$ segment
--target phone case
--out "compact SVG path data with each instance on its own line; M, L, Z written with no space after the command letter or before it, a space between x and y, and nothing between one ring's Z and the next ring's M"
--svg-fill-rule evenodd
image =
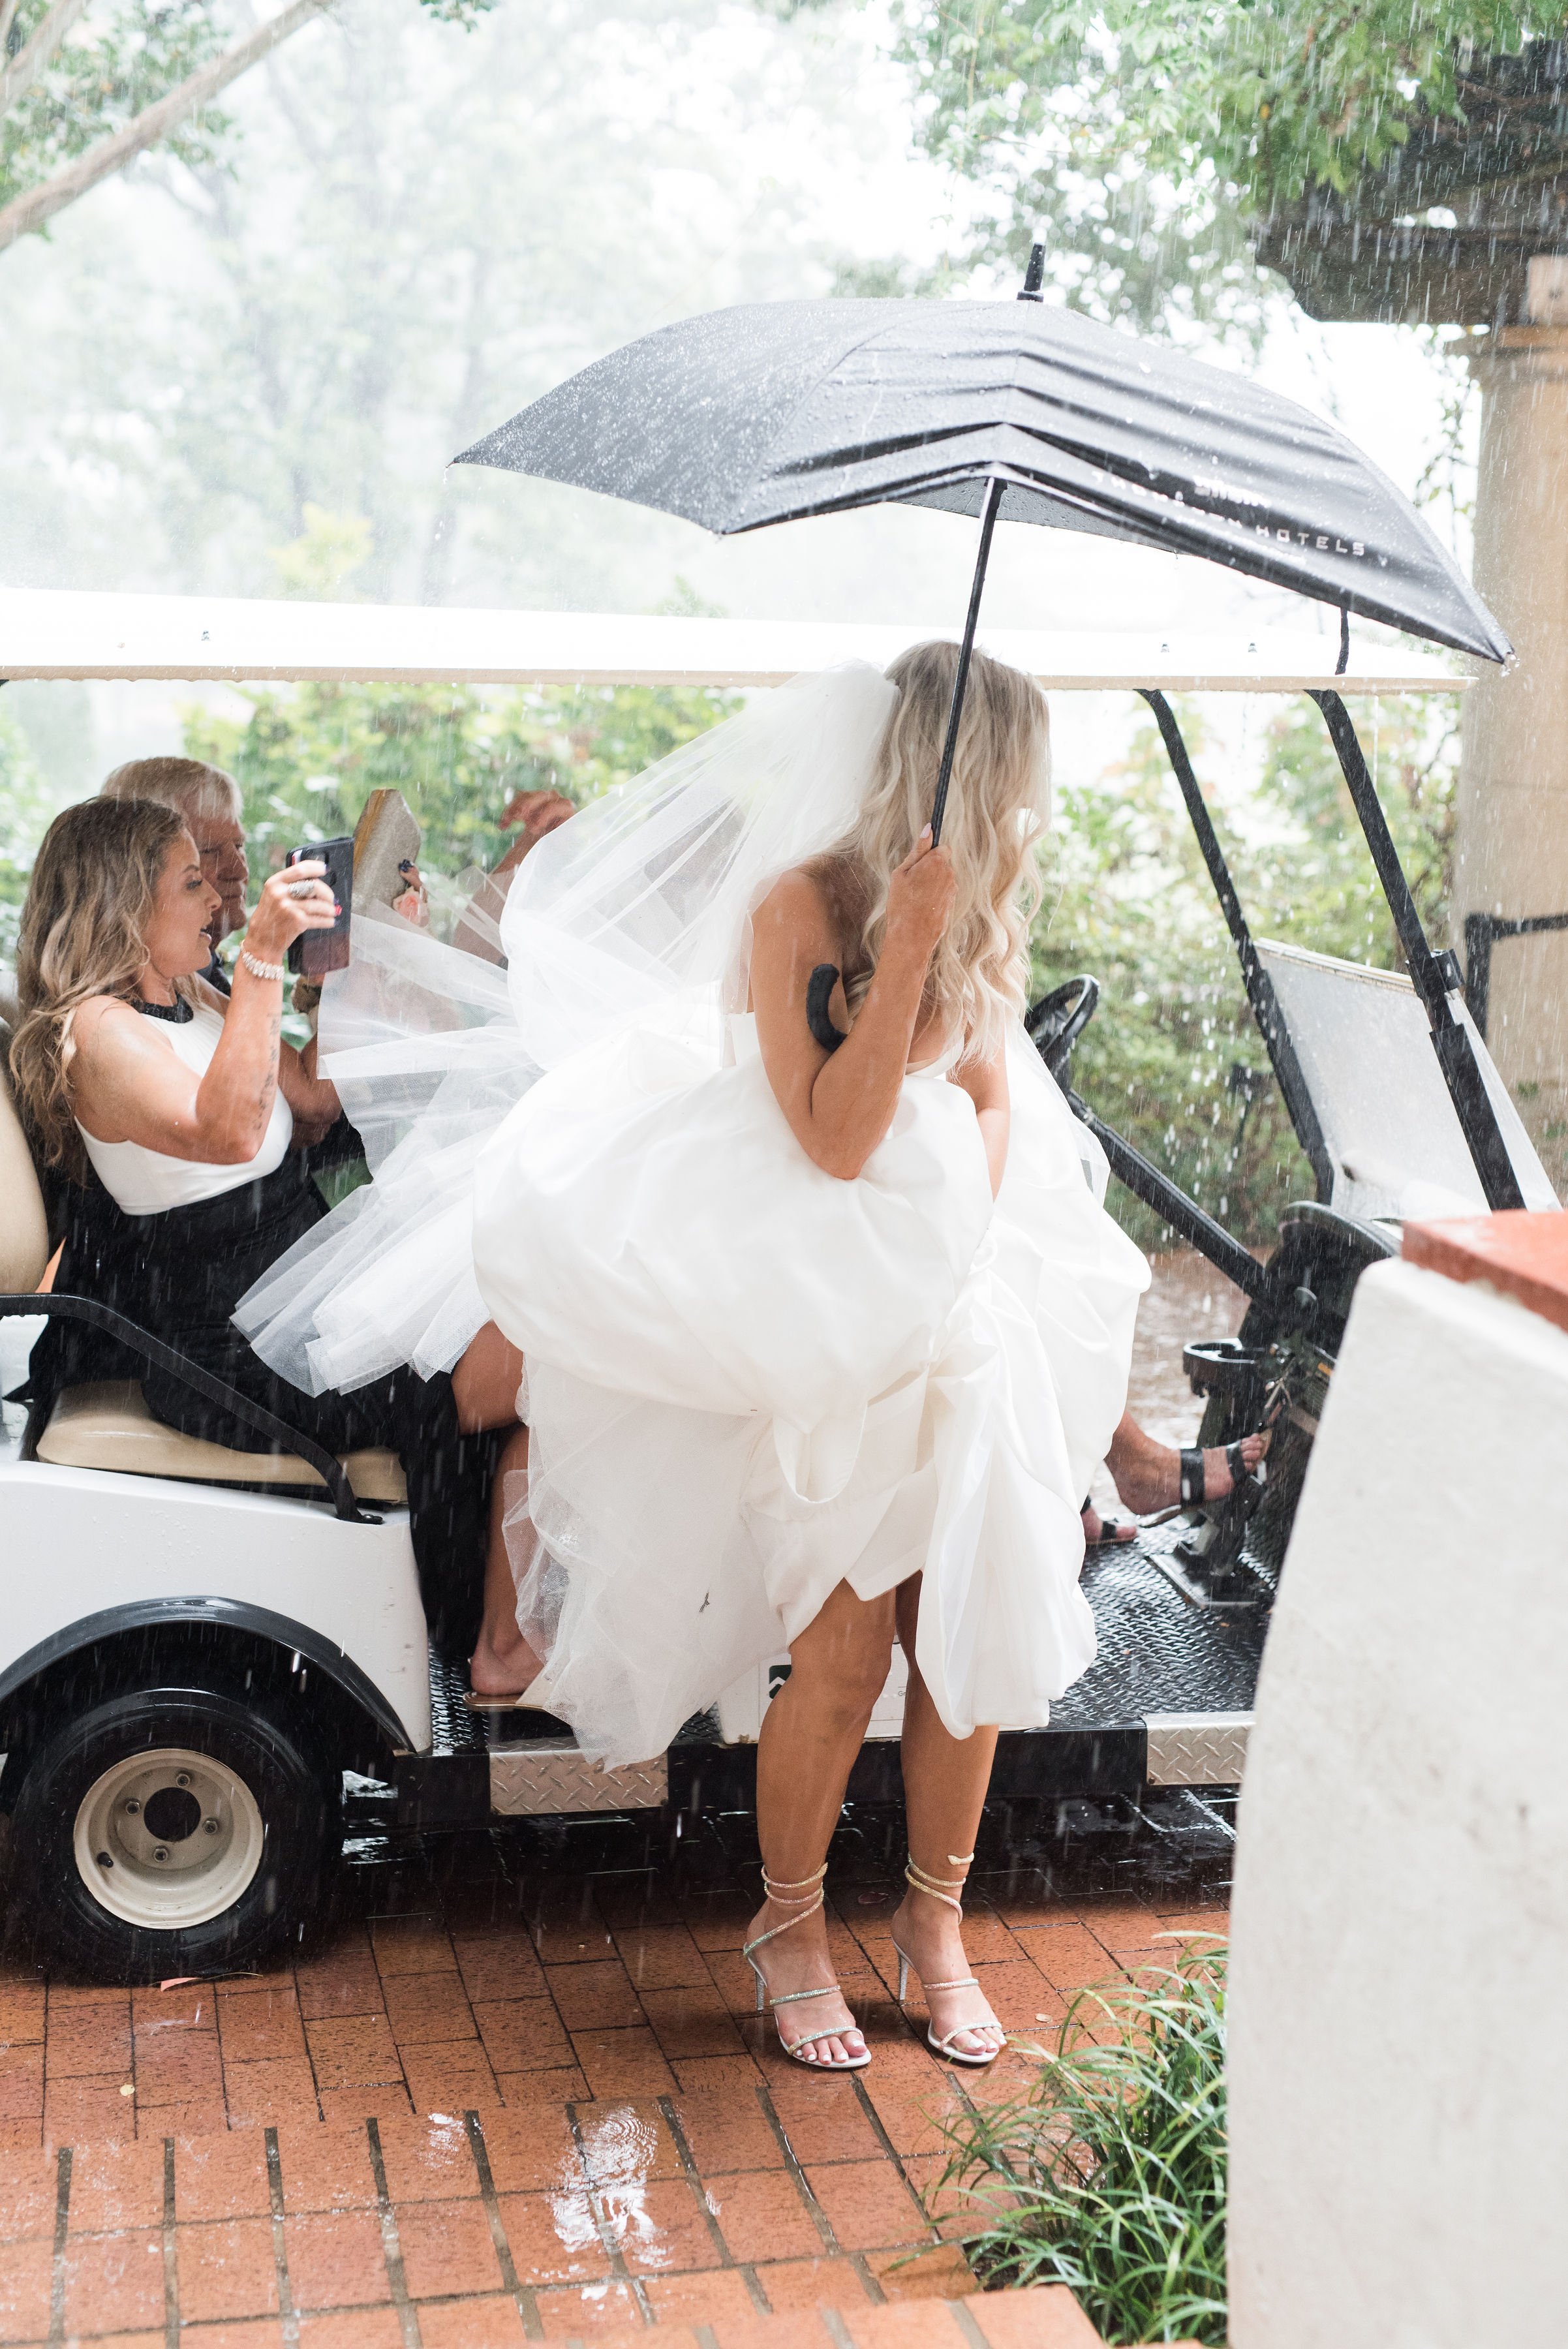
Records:
M327 868L324 877L341 910L330 928L308 930L292 943L287 951L287 968L295 974L317 980L336 970L347 968L350 958L350 929L353 886L353 838L344 836L292 850L287 862L291 864L302 859L323 860Z

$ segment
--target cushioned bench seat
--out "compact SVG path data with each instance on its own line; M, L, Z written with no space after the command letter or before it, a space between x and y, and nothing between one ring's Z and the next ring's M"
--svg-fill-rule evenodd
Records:
M87 1383L61 1393L37 1446L37 1458L53 1464L222 1484L320 1488L323 1481L316 1468L296 1455L249 1452L187 1435L163 1424L151 1414L138 1381ZM389 1506L406 1505L406 1483L398 1455L389 1449L367 1449L342 1456L356 1497Z

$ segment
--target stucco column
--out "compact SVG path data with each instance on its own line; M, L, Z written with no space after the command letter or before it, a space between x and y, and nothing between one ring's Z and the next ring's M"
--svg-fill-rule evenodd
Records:
M1563 1429L1568 1419L1568 1267L1551 1214L1495 1226L1475 1217L1404 1232L1428 1261L1379 1264L1362 1275L1303 1488L1262 1669L1239 1822L1230 1998L1231 2339L1236 2349L1561 2349L1568 2334L1563 2215L1568 2208L1568 2040L1561 2027L1563 1951L1568 1946L1568 1779L1562 1768L1562 1658L1568 1642L1568 1589L1561 1543Z
M1486 674L1465 695L1454 888L1455 943L1462 948L1464 916L1474 911L1524 917L1568 912L1568 322L1502 329L1469 361L1483 395L1474 558L1475 585L1515 643L1519 663L1507 677ZM1568 1170L1568 933L1500 941L1493 947L1488 1036L1492 1053L1561 1191Z

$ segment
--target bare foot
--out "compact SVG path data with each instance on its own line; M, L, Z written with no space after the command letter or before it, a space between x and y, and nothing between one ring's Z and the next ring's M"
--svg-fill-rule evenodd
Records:
M487 1697L514 1696L525 1692L543 1669L543 1661L514 1625L509 1638L504 1625L493 1627L485 1623L470 1662L470 1684L473 1694Z
M767 1999L783 1998L788 2002L774 2014L785 2051L806 2063L841 2068L866 2056L867 2044L836 1985L828 1949L825 1918L820 1910L752 1952L751 1961L763 1971ZM749 1942L785 1923L792 1910L769 1899L753 1920L745 1939ZM789 2001L789 1993L823 1989L823 1997Z
M942 1990L932 1985L964 1982L972 1971L963 1949L961 1919L942 1904L929 1899L919 1899L908 1893L891 1921L891 1934L920 1980L932 2034L938 2040L948 2040L959 2053L974 2057L997 2053L1005 2042L1005 2033L979 1986Z
M1089 1546L1104 1543L1121 1546L1132 1542L1137 1537L1137 1527L1126 1523L1104 1518L1089 1505L1082 1513L1085 1544Z
M1130 1509L1142 1516L1180 1505L1180 1463L1178 1450L1158 1443L1129 1420L1124 1420L1113 1439L1106 1464L1119 1495ZM1225 1449L1212 1446L1203 1452L1205 1500L1210 1503L1228 1497L1233 1485ZM1248 1471L1254 1470L1268 1451L1268 1435L1255 1433L1241 1439L1241 1455Z

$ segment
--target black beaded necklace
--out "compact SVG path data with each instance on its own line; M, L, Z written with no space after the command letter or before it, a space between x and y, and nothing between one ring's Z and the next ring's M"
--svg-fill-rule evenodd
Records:
M138 997L130 999L132 1008L142 1015L176 1024L187 1024L194 1018L194 1007L185 999L177 997L173 1005L168 1006L150 1002Z

